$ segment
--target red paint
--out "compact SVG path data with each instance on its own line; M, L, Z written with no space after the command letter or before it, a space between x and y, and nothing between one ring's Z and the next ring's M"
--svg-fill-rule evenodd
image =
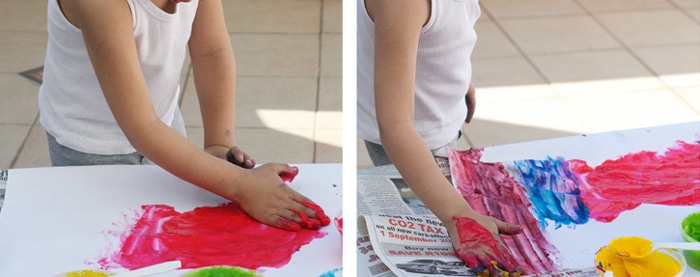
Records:
M301 202L302 205L315 211L316 215L316 217L322 226L326 226L330 224L330 219L325 213L321 207L316 204L312 202L304 201L306 202Z
M119 251L104 260L111 262L102 264L105 268L115 264L128 269L134 269L166 261L180 260L185 268L197 268L206 266L223 265L237 266L252 269L263 267L281 267L287 264L294 253L314 239L323 237L327 234L318 231L301 229L294 233L260 223L247 215L234 203L226 203L215 207L198 207L191 211L182 213L175 211L173 207L165 205L142 205L143 213L123 241Z
M279 219L280 227L285 230L294 232L299 231L302 229L302 226L298 223L291 221L285 218L280 217Z
M502 164L481 162L480 160L483 149L474 149L466 151L450 151L449 158L453 181L464 198L476 212L494 217L506 222L523 226L521 234L509 236L500 234L501 239L512 254L512 261L522 269L524 274L533 274L550 272L559 268L553 260L558 257L559 251L546 238L538 220L528 209L532 205L523 187L514 180L507 172Z
M460 247L455 251L458 257L463 260L471 269L480 266L492 268L491 261L496 261L500 263L502 269L509 272L514 271L516 267L512 262L513 258L507 248L500 243L489 231L474 220L467 217L455 217L451 218L457 221L457 231L459 234ZM490 255L485 254L490 252Z
M614 160L607 160L600 165L592 169L582 161L577 161L580 165L572 169L577 175L581 175L585 181L581 188L584 202L590 211L590 217L603 222L610 222L625 210L630 210L644 203L653 204L688 206L700 204L700 143L687 143L678 141L676 146L670 148L662 155L648 151L631 153Z
M342 235L343 231L343 218L334 218L336 227L341 235Z
M279 173L279 177L281 178L283 182L287 183L291 183L297 175L299 172L299 171L298 167L293 166L293 171L283 171Z

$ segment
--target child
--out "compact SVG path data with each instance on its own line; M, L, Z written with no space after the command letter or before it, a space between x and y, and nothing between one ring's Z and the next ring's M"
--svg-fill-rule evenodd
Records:
M221 0L132 0L110 1L76 0L49 0L47 17L49 38L45 63L44 81L39 94L41 122L47 132L53 166L97 164L140 164L153 162L176 176L239 204L244 211L260 222L284 229L318 228L319 224L308 224L309 217L314 222L323 217L322 210L282 181L280 174L295 173L296 169L286 164L270 163L254 168L256 162L236 146L234 134L235 60L224 20ZM177 104L178 83L187 49L190 53L196 89L201 108L205 132L205 150L201 150L184 137L184 126Z
M358 0L357 46L358 50L358 135L364 139L375 166L393 162L411 189L446 226L457 254L468 266L483 275L499 276L505 270L513 276L520 274L510 254L497 233L514 234L521 232L521 226L513 225L476 213L444 176L436 163L435 156L447 157L446 146L455 147L462 123L471 121L475 106L475 91L470 81L471 75L470 55L476 40L473 26L480 13L477 0Z

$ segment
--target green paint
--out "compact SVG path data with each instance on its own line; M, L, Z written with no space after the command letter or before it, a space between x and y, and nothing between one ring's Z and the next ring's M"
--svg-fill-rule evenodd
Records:
M700 212L697 212L690 215L683 220L682 225L683 230L685 234L696 241L700 241Z
M239 267L223 266L213 266L215 267L210 267L199 269L189 272L181 277L264 277L254 271L240 268Z

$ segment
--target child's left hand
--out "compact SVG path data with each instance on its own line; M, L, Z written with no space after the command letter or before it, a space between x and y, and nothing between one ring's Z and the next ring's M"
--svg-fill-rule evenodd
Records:
M205 151L215 156L228 161L243 168L249 169L254 168L256 163L255 160L250 158L249 155L244 152L236 146L231 147L230 149L220 146L213 146L205 148Z

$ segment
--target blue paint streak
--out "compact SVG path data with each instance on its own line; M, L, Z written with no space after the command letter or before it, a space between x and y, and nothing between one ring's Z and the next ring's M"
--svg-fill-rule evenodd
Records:
M333 269L319 276L320 277L331 277L342 276L342 274L340 275L336 275L336 273L342 273L342 267L334 269Z
M581 196L579 180L578 176L574 175L569 168L567 161L562 158L554 159L550 157L546 160L526 160L509 162L504 164L515 180L523 186L534 207L534 212L541 224L542 228L546 227L547 223L544 219L548 219L555 222L555 229L559 229L562 225L585 224L589 219L589 210L585 205Z

